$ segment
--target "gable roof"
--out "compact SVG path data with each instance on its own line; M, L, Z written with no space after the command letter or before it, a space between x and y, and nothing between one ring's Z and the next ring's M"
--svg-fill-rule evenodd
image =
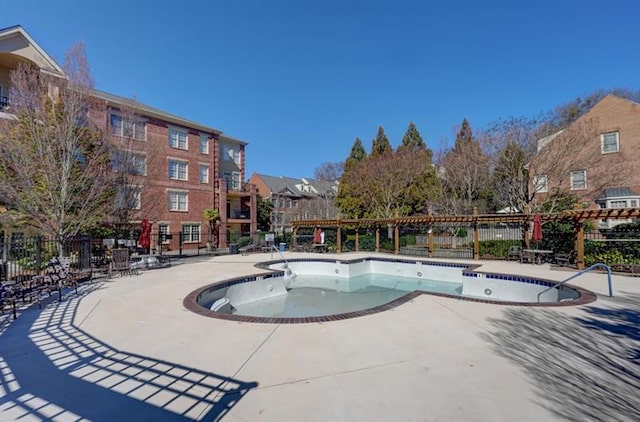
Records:
M301 179L282 176L274 176L259 174L254 175L262 180L262 181L272 193L285 193L289 192L292 196L308 197L328 195L335 195L338 184L338 181L324 181L306 178ZM309 186L313 189L309 191L303 190L303 186Z
M47 54L43 48L19 25L0 29L0 54L8 54L20 57L37 65L42 71L58 77L66 78L66 74L53 58Z

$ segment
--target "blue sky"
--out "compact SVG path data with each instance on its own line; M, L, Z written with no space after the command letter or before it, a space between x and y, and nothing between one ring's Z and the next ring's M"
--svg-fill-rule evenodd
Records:
M254 172L278 176L310 177L321 163L345 160L356 137L361 138L368 152L380 124L395 147L411 121L415 122L423 138L434 151L453 141L455 129L465 117L476 131L494 120L511 116L532 116L599 89L640 88L640 0L488 0L482 1L372 0L181 0L0 0L0 28L21 24L49 54L61 63L65 51L78 41L84 40L98 89L128 97L221 130L231 136L247 141L247 178Z

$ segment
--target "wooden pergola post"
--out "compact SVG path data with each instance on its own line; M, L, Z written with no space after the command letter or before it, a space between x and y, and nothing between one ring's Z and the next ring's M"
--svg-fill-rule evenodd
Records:
M341 253L342 249L341 236L342 238L341 231L341 225L339 220L338 219L337 226L337 234L336 245L337 253Z
M576 261L577 269L581 270L585 268L584 253L584 226L583 222L576 222L575 225L575 239Z
M298 227L294 225L293 229L291 242L292 244L292 248L293 250L297 250L297 235Z
M400 244L399 237L399 226L397 222L395 223L394 232L394 252L397 256L399 253L399 248Z
M380 251L380 227L378 226L376 226L376 242L375 251L378 252Z
M434 254L434 245L433 230L431 226L430 226L428 230L428 258L432 258Z
M358 252L359 250L359 226L357 225L355 229L355 251Z

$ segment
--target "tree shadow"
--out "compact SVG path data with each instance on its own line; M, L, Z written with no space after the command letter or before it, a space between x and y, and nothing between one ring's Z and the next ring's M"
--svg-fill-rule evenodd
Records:
M504 310L504 318L490 320L494 328L490 334L481 334L491 345L496 352L524 369L534 381L540 405L561 418L572 421L640 421L640 367L638 357L640 349L640 338L638 330L640 303L638 295L628 294L620 298L601 300L602 307L591 306L583 308L586 317L573 317L555 310L521 308Z
M26 309L0 333L0 410L3 420L31 419L40 420L151 420L155 421L220 420L244 395L257 386L257 382L246 382L222 375L201 371L197 369L116 349L88 334L74 324L75 313L82 297L99 287L95 284L84 286L77 295L69 295L64 301L48 300L41 311L36 305Z

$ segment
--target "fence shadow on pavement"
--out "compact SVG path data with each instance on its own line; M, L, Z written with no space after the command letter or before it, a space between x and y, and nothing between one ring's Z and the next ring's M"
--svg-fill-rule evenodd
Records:
M35 306L23 310L17 320L3 323L3 329L0 333L0 413L5 420L17 420L26 418L30 420L156 420L168 421L205 420L219 420L246 394L257 386L257 382L245 382L223 375L206 372L190 367L116 349L84 332L74 324L74 317L79 303L84 295L99 287L100 283L82 286L78 295L68 295L64 301L49 300L41 311Z
M556 311L540 309L509 309L504 311L504 318L491 320L494 329L492 334L481 334L498 353L524 369L534 382L541 405L561 418L572 421L640 421L640 295L624 294L618 298L600 300L608 306L592 306L584 308L584 316L574 317Z

